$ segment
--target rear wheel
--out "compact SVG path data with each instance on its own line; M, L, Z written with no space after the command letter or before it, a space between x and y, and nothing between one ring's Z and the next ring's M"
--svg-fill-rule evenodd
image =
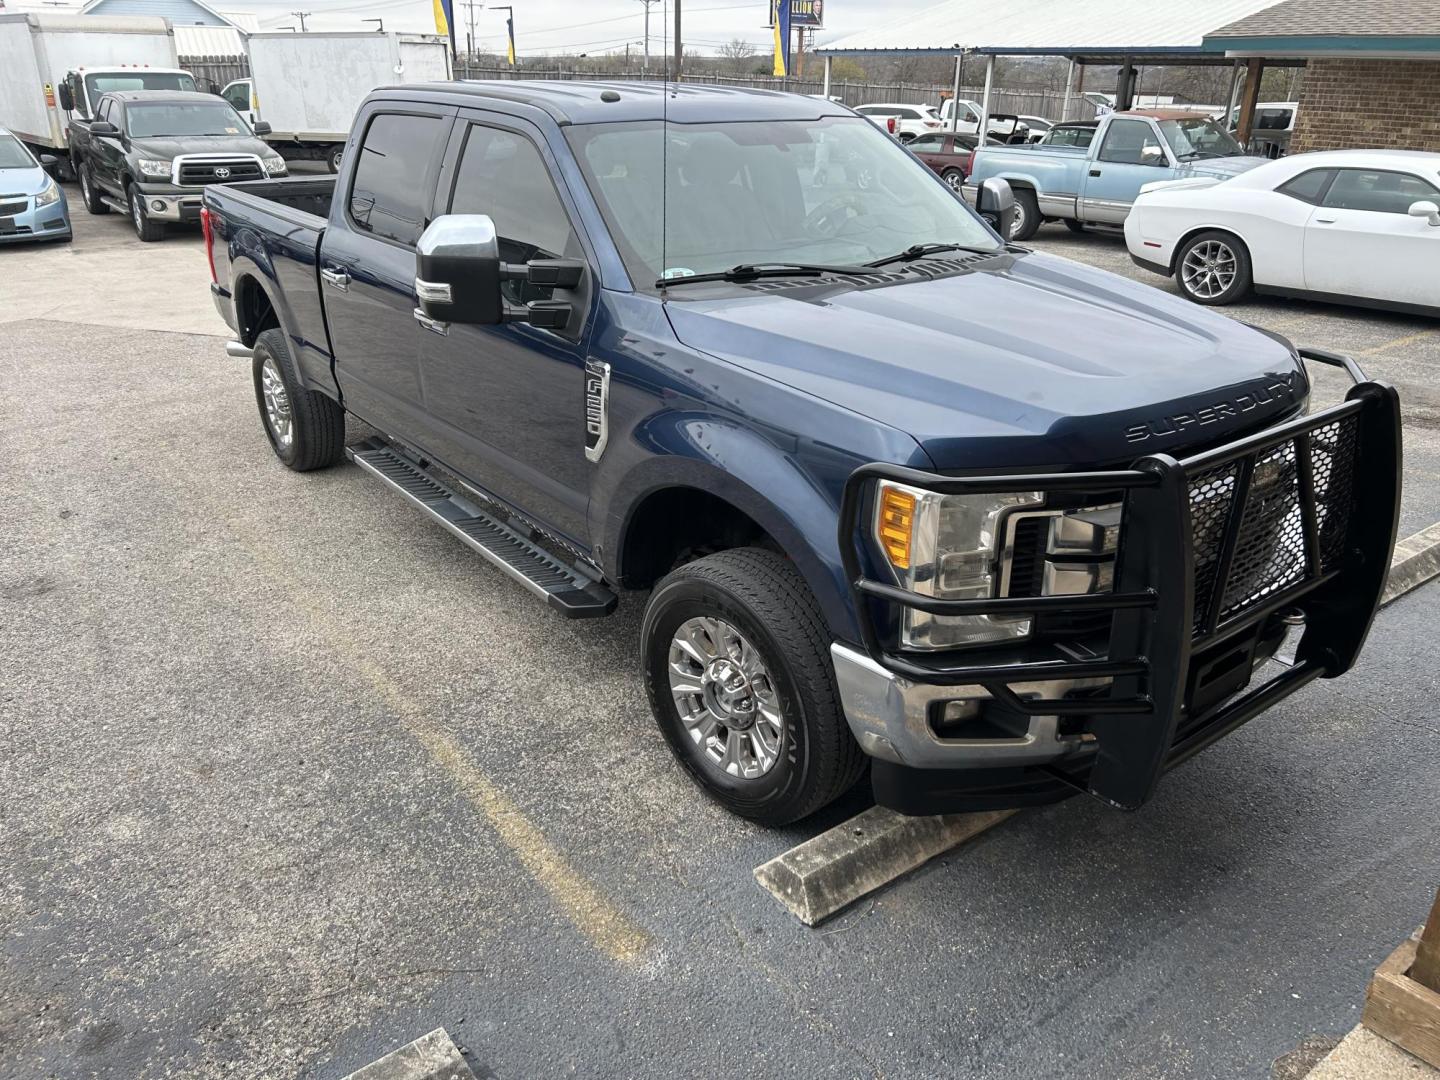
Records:
M1207 305L1224 305L1240 299L1250 291L1252 279L1248 252L1238 238L1224 231L1212 230L1197 234L1180 251L1176 257L1174 277L1181 292L1192 301Z
M280 329L269 329L260 334L254 346L252 371L258 407L267 437L277 457L288 467L296 471L309 471L333 465L342 458L344 447L344 411L338 403L322 394L304 389L299 377L284 334Z
M83 203L88 213L96 215L109 213L109 206L100 200L100 196L91 179L88 166L81 164L77 170Z
M1019 188L1014 190L1014 216L1009 240L1016 242L1023 242L1033 237L1038 230L1042 222L1035 193L1029 189Z
M964 172L959 167L950 167L945 169L941 173L941 177L948 186L957 193L961 191L965 178Z
M329 172L333 174L338 174L343 158L343 146L333 150L326 156L326 162Z
M722 551L679 567L659 583L648 602L641 631L642 662L648 696L659 726L680 762L707 794L734 813L770 825L785 825L814 813L847 791L863 772L866 759L851 734L840 708L829 651L830 637L813 595L790 562L776 553L755 547Z
M150 219L146 210L144 196L133 185L127 189L131 218L138 237L143 242L155 242L163 239L165 235L164 223L155 222Z

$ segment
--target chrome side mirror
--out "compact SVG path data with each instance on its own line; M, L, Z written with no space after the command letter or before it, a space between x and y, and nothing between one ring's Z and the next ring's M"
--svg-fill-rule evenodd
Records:
M1429 225L1433 227L1440 227L1440 205L1433 201L1427 200L1421 200L1411 204L1408 209L1409 216L1427 219Z

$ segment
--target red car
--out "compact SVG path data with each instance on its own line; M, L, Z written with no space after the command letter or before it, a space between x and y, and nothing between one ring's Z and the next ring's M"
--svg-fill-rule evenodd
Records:
M953 134L947 131L922 134L906 144L907 149L914 153L927 165L941 176L951 188L958 192L970 171L970 157L978 142L976 135L963 133ZM987 141L987 145L1001 145L1003 141L992 136Z

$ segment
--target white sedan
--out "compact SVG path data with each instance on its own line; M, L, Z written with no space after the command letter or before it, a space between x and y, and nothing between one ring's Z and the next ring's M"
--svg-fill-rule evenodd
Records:
M1201 304L1225 304L1241 299L1251 291L1282 293L1333 302L1388 307L1440 316L1440 154L1397 150L1351 150L1291 155L1222 181L1196 178L1145 185L1125 221L1126 244L1135 263L1176 280L1182 294Z

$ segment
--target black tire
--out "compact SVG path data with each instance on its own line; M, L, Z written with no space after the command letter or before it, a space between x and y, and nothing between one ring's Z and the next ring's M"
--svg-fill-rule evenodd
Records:
M965 179L965 174L959 167L949 167L942 170L940 176L950 188L958 194L961 190Z
M1014 189L1015 215L1009 240L1013 242L1023 242L1033 237L1042 223L1037 199L1034 192L1025 188Z
M88 167L82 164L78 169L78 179L81 189L82 201L88 213L95 215L107 214L111 211L109 206L100 200L100 194L90 176Z
M165 224L151 220L146 209L144 197L135 188L133 184L126 188L127 199L130 209L131 221L140 240L147 243L163 240L165 236Z
M813 595L790 562L774 552L754 547L726 550L679 567L657 585L646 608L641 631L641 657L647 693L658 724L682 764L706 793L735 814L768 825L785 825L812 814L844 794L863 774L867 760L851 733L840 707L829 650L831 638ZM752 780L727 774L690 735L670 689L670 650L677 631L689 618L719 618L729 623L755 649L768 672L770 685L763 693L776 703L783 723L774 765Z
M1086 228L1084 223L1074 218L1064 218L1063 220L1067 229L1073 233L1080 234L1085 232Z
M301 472L329 467L341 460L344 450L344 411L338 403L321 393L304 389L283 332L277 328L260 333L254 348L252 374L262 425L276 456L290 469ZM289 439L271 419L264 382L267 362L271 361L284 389L289 418Z
M1172 274L1181 293L1194 302L1204 305L1225 305L1241 299L1251 292L1253 279L1250 258L1244 243L1232 234L1219 230L1208 230L1191 237L1176 253ZM1190 261L1193 255L1195 262L1205 264L1191 272ZM1228 271L1230 276L1226 285L1224 276Z
M331 174L338 174L343 156L344 148L342 145L340 148L332 150L326 154L325 160L328 170Z

